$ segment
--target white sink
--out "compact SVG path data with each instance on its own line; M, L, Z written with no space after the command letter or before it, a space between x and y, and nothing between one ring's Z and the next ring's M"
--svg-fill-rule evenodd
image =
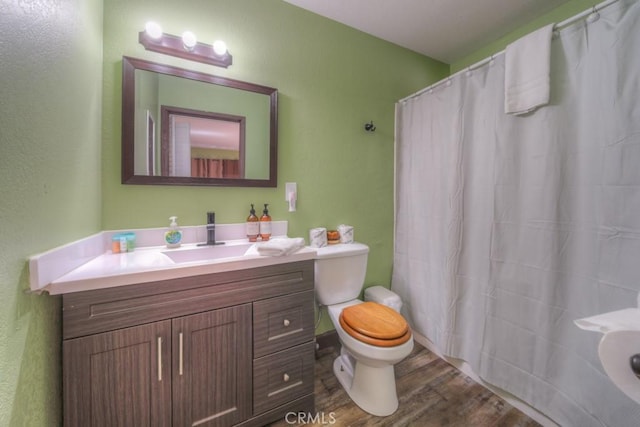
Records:
M240 257L244 256L247 251L254 244L250 243L244 243L240 244L224 244L212 246L195 246L163 251L162 253L171 259L174 263L185 263L218 260L229 258Z

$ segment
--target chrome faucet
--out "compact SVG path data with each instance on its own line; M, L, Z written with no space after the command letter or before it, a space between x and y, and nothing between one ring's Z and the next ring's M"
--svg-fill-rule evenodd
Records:
M207 212L207 223L206 227L207 235L207 239L206 243L201 243L197 246L207 246L220 245L225 243L223 242L216 242L215 231L215 212Z

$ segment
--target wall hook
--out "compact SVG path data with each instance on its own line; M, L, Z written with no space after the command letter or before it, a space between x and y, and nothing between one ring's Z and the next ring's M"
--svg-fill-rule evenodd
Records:
M369 122L371 123L366 123L364 126L365 131L372 132L373 132L376 130L376 126L373 123L373 121Z

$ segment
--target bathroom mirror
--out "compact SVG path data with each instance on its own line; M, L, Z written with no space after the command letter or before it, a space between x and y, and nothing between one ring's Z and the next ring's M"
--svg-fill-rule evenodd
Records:
M277 89L123 56L122 111L122 184L276 187L277 161Z

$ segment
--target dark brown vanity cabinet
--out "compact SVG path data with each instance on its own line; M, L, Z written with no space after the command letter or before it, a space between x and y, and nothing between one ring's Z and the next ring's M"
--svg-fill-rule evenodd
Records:
M173 426L209 425L214 426L232 425L251 417L251 303L175 319L172 321L173 339Z
M66 341L63 344L64 419L67 426L91 425L96 426L134 425L147 426L161 426L170 425L171 415L171 407L164 404L171 395L171 367L161 362L170 360L171 350L166 344L171 342L171 321L164 321Z
M288 412L313 412L314 337L313 328L313 261L302 261L293 263L69 294L63 295L63 362L64 422L66 426L200 426L261 425L283 418Z

